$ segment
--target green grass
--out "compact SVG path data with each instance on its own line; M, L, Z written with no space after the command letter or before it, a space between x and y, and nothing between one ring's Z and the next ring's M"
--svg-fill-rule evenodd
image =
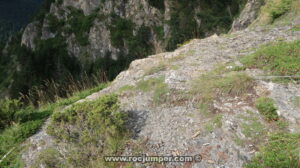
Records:
M97 13L95 12L87 16L84 15L83 11L72 7L68 7L70 11L69 16L68 14L67 24L71 25L65 28L65 30L66 32L73 33L76 35L76 39L79 43L80 45L85 46L89 44L88 38L88 34L90 30L93 25L93 23L97 16Z
M261 25L264 24L268 24L272 23L277 19L282 16L291 11L293 7L293 3L297 1L298 0L268 0L264 3L266 4L261 8L258 19L257 18L256 22Z
M291 31L300 31L300 24L296 24L298 25L294 25L290 30Z
M39 165L42 164L43 164L44 168L62 168L67 167L62 159L59 158L63 157L61 155L56 149L52 148L48 148L43 150L39 153L37 160L38 161L33 164L32 168L39 168Z
M281 42L273 44L271 44L261 47L258 51L251 55L242 58L241 62L248 68L257 68L262 69L268 71L273 75L284 75L282 76L290 75L288 76L300 75L300 40L296 40L298 41L290 42Z
M296 106L300 108L300 96L296 97L294 101Z
M211 132L215 129L217 128L221 128L222 126L222 115L220 114L215 115L209 122L208 120L208 124L207 122L204 127L206 131Z
M123 86L118 90L120 93L128 91L134 90L135 87L131 85L125 85Z
M212 105L212 101L218 97L223 96L242 96L246 93L250 91L254 85L254 81L248 76L242 72L226 72L226 68L225 70L223 66L208 73L202 75L198 78L193 80L192 85L192 89L190 93L195 98L199 101L199 105L203 111L209 111Z
M104 163L103 156L117 154L123 147L128 135L128 131L125 127L125 123L127 120L127 115L119 110L119 106L118 97L115 95L105 95L94 101L76 104L70 108L63 112L58 112L53 114L49 127L47 128L47 132L59 142L67 142L70 146L68 153L65 157L69 164L75 167L109 167L113 165L113 163Z
M183 60L184 59L188 56L191 56L195 54L197 52L194 50L190 50L184 53L181 53L169 59L170 62L174 62Z
M154 104L161 104L167 102L168 96L168 94L170 91L167 84L166 84L162 82L163 83L160 83L154 88L153 99Z
M269 135L268 140L265 144L260 147L260 151L259 154L254 157L250 163L246 164L245 167L248 168L297 168L299 167L300 159L300 135L299 133L295 134L287 133L277 133Z
M168 94L170 91L167 84L164 83L165 79L163 76L158 78L153 78L146 80L141 80L141 81L137 83L137 85L136 89L140 90L144 92L148 92L153 91L153 95L152 99L154 104L159 104L167 102Z
M275 107L273 99L265 97L261 97L256 100L256 107L260 113L261 114L265 117L266 120L271 121L278 120L279 118L279 117L277 113L277 108Z
M242 128L242 132L246 137L250 138L255 141L257 142L264 137L264 136L266 132L264 125L256 118L252 118L246 122L242 123L241 128Z
M8 151L12 150L12 152L0 163L0 167L7 168L13 167L17 167L20 162L19 157L19 153L22 149L21 143L25 141L27 138L36 133L40 128L43 124L44 120L42 119L37 119L35 120L26 122L19 124L14 125L2 131L0 135L0 149L1 159Z
M99 85L93 88L89 89L88 89L74 93L71 97L63 99L59 99L53 104L56 106L64 106L69 105L88 96L105 88L110 84L108 83L102 83L104 84L99 84Z
M35 108L31 106L26 106L16 100L0 100L0 122L2 126L0 129L0 158L2 158L9 150L14 149L0 164L1 168L21 167L20 153L23 148L21 144L28 138L34 134L40 129L44 122L53 112L71 104L79 100L84 98L92 93L100 90L107 86L107 84L101 84L94 88L83 91L76 93L71 97L64 99L58 99L55 103L51 103L45 104L39 108Z
M280 0L280 2L279 0L277 4L275 0L275 3L271 5L270 6L270 7L268 11L271 16L273 20L272 21L286 13L290 10L291 10L293 0Z
M162 84L160 83L163 83L165 78L164 77L161 77L157 78L151 78L147 80L144 80L144 79L140 81L137 83L137 87L135 87L139 90L144 91L142 92L147 92L153 90L153 88L157 87L158 86Z
M167 69L168 65L164 62L159 62L159 64L145 69L145 76L151 75L159 72L164 71Z

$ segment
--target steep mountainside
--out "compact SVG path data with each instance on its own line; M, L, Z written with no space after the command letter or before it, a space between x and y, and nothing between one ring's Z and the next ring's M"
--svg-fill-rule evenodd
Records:
M1 70L1 81L2 88L9 88L11 97L17 97L19 93L27 94L29 89L33 86L42 84L44 80L48 80L53 79L58 82L65 82L68 74L75 77L85 72L89 75L101 70L106 73L108 79L113 79L120 71L125 69L132 60L145 57L150 54L159 53L168 50L174 50L181 43L192 38L199 38L208 36L214 33L223 33L228 31L234 18L237 16L244 5L244 0L231 0L227 1L217 0L194 0L190 1L172 0L108 0L104 1L100 0L60 0L54 1L48 0L43 12L49 10L49 12L40 13L33 22L28 25L22 34L16 35L9 43L1 57L3 64L7 64ZM24 84L22 81L30 76L33 80L29 83Z
M46 166L53 167L61 165L68 167L177 167L191 168L223 167L276 168L287 167L298 168L300 161L299 155L300 137L299 131L300 125L300 111L299 100L300 92L299 80L300 40L300 15L297 11L285 15L283 19L270 27L255 27L220 36L214 35L204 39L195 39L184 45L173 52L165 52L132 62L128 70L121 72L107 88L86 98L67 108L54 114L41 131L28 140L28 150L22 155L27 167L35 166L39 167ZM173 163L108 163L103 161L103 156L120 155L138 156L143 154L154 156L188 156L201 155L202 162ZM110 94L118 94L119 103L117 103L116 96ZM289 76L288 80L281 78ZM126 114L127 118L120 114ZM128 136L126 130L130 132ZM288 19L293 16L292 20Z
M171 24L172 13L169 22L160 22L154 18L169 16L165 13L182 11L177 5L190 3L177 0L161 1L126 0L122 1L69 1L65 0L56 2L49 7L51 14L43 13L37 17L37 21L29 25L25 32L14 37L6 47L0 61L16 68L16 76L11 75L14 70L0 72L10 74L6 83L18 81L27 87L49 78L62 76L68 78L69 73L81 74L82 68L101 69L109 72L122 65L135 49L148 51L138 39L146 37L145 28L151 32L149 43L153 50L156 34L151 24L163 24L164 38L160 40L159 46L163 48L162 52L132 61L127 69L118 74L111 83L103 83L103 76L92 76L96 81L83 77L80 83L75 82L67 87L76 90L66 98L59 97L60 92L69 92L59 87L64 84L68 84L67 79L59 79L61 83L50 81L51 85L46 85L41 89L37 89L36 95L43 94L43 90L55 90L53 94L43 95L55 97L53 104L39 96L37 106L28 105L13 99L0 100L0 167L7 168L150 168L205 168L209 167L226 168L299 168L300 162L300 0L248 0L240 14L228 28L232 30L227 34L211 34L210 30L204 31L208 37L200 39L192 39L181 44L173 51L166 51L175 34L183 39L189 36L180 36L186 33L194 33L189 29L175 29L179 34L174 33ZM94 37L106 38L108 43L118 54L114 58L112 52L99 60L91 55L93 51L90 35L99 30L102 32ZM78 50L86 52L86 59L71 53L73 44L78 44ZM186 23L196 18L181 14L175 16L178 21ZM138 12L128 13L137 9L134 4L140 4L139 10L146 6L151 12L144 15ZM134 157L152 156L150 162L132 162ZM213 31L217 32L225 27L220 25L226 15L218 16L218 25ZM174 160L186 155L186 161L168 160L171 156ZM201 23L206 19L211 20L217 18L206 15ZM115 158L106 156L130 156L126 158ZM233 8L222 8L231 14ZM83 83L82 89L77 90L76 85ZM99 44L107 44L98 39ZM10 62L9 58L15 58L14 62ZM129 7L127 3L136 2ZM20 48L21 43L28 45ZM147 25L139 27L142 22ZM72 37L73 43L67 40ZM93 7L100 4L99 9ZM200 1L192 0L193 4ZM139 19L146 17L151 20ZM103 12L111 13L105 16ZM176 26L182 26L177 21ZM201 32L203 27L196 30ZM165 15L158 15L163 11ZM107 35L103 32L107 28ZM170 7L167 2L172 2Z

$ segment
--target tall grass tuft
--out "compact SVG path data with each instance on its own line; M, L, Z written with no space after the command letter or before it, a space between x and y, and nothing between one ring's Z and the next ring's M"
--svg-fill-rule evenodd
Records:
M106 74L102 72L98 72L91 76L89 76L85 73L82 75L77 79L76 79L71 75L69 75L65 78L67 78L66 82L63 83L57 82L53 80L47 80L43 82L45 83L39 86L35 86L29 90L28 94L20 94L21 96L21 100L26 103L37 107L45 104L55 102L60 99L73 96L74 94L75 93L92 88L99 85L99 84L107 82Z

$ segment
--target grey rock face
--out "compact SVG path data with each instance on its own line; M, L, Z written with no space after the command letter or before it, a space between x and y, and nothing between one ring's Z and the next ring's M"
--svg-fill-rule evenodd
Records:
M101 0L64 0L63 2L63 6L68 7L66 6L70 6L80 9L82 9L85 15L91 14L100 4Z
M248 1L245 7L238 18L233 22L232 26L231 31L235 31L244 29L246 28L257 18L258 12L263 3L263 1L261 0L248 0Z
M92 28L91 29L89 35L89 43L90 41L89 51L93 59L97 58L99 55L104 56L108 53L110 53L112 58L112 59L116 60L118 55L119 51L118 49L112 46L110 36L110 32L107 27L103 22L96 22Z
M29 48L33 49L35 48L35 44L34 41L38 34L38 32L39 26L38 28L39 23L37 22L33 22L26 26L26 27L22 36L21 45L24 45Z
M77 41L76 42L75 35L73 34L66 40L68 51L68 53L69 55L78 57L79 56L81 52L81 48Z

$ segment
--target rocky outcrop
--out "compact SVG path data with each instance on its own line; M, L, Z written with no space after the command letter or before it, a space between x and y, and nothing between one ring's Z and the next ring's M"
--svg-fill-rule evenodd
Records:
M97 21L91 29L89 34L90 48L90 52L93 58L96 59L98 55L103 55L103 56L108 53L110 53L113 60L117 60L119 51L118 49L112 46L112 43L110 37L110 31L104 23Z
M70 6L80 9L84 12L85 15L89 15L90 14L100 5L101 1L97 0L63 0L62 5L62 6L66 7Z
M237 19L235 19L232 25L231 32L241 30L246 28L257 18L260 7L263 5L263 1L261 0L248 0L248 1L243 10Z
M198 163L166 163L164 167L191 167L204 168L208 167L241 168L258 152L257 135L266 134L275 130L274 125L264 120L255 107L254 100L268 92L270 97L274 99L279 110L279 115L287 120L290 124L287 131L299 132L299 108L292 103L293 99L299 96L299 84L293 84L286 86L282 84L278 84L258 78L260 72L250 69L241 71L255 79L255 86L243 96L234 96L219 97L212 103L215 111L212 115L222 116L218 121L218 127L214 126L213 119L200 112L195 95L186 96L191 92L192 82L201 75L213 71L219 64L225 64L227 69L232 69L232 65L241 65L238 61L241 57L252 53L254 49L278 39L286 41L292 41L300 39L300 32L290 31L292 25L269 29L259 28L238 31L228 35L219 36L215 35L201 40L196 39L178 49L173 52L168 52L150 56L144 59L133 61L128 69L119 74L109 87L76 103L94 100L107 93L118 93L121 104L122 111L127 112L133 117L129 127L134 133L133 144L143 143L143 153L149 155L167 156L174 155L191 156L201 154L203 160ZM144 92L136 89L121 91L124 87L129 86L136 87L141 80L154 79L164 77L163 83L168 87L167 101L159 104L153 104L153 92ZM30 147L23 156L27 163L28 168L40 151ZM261 132L253 132L254 137L248 137L244 131L245 127L254 123L262 127ZM29 140L28 144L34 146L40 144L33 139L37 137L52 138L44 135L40 132ZM52 144L52 140L50 145L64 152L64 148L58 143ZM149 72L148 70L162 65L166 66L158 71ZM131 146L127 146L126 154L131 155ZM133 167L147 167L135 162ZM213 123L212 129L206 127ZM146 165L151 168L156 166ZM48 148L48 144L43 144Z
M92 14L97 14L99 17L95 19L94 23L90 29L87 33L89 45L85 46L80 46L74 37L73 39L74 34L67 38L68 52L72 55L76 57L82 57L82 53L89 53L91 61L97 58L105 57L109 53L112 59L116 61L120 53L120 49L116 47L112 45L111 36L111 32L110 28L113 17L111 15L113 14L124 19L128 20L134 24L133 30L133 34L142 26L153 28L157 26L162 26L164 18L161 12L157 9L149 5L148 0L138 0L118 1L111 1L91 0L85 1L81 0L77 1L69 0L64 0L62 4L55 3L51 5L50 13L57 17L59 20L63 20L67 21L68 15L70 13L69 6L83 11L84 15L88 16ZM42 35L42 39L52 38L56 35L49 30L49 25L46 18L43 24ZM149 42L158 45L162 45L162 43L156 38L156 34L152 31L151 37ZM156 46L160 49L153 49L153 51L161 51L162 46ZM125 51L129 49L121 49L121 50ZM123 39L119 39L120 41Z
M35 47L35 41L34 41L38 36L39 28L39 24L38 22L35 22L28 24L25 29L23 33L21 41L21 45L23 45L31 49L34 49Z
M181 13L187 12L185 8L189 8L190 17L189 19L195 21L190 25L199 30L204 26L202 23L202 18L197 14L203 10L200 5L203 1L199 0L193 4L189 2L180 2L165 0L161 7L154 6L147 0L129 0L125 1L121 0L108 0L104 1L100 0L58 0L51 4L49 12L39 25L41 28L41 35L40 39L44 40L58 36L63 36L66 40L68 53L78 58L86 57L81 54L88 54L89 59L92 60L105 57L109 53L113 60L117 60L120 56L126 57L129 51L129 46L125 44L125 47L115 46L111 39L112 34L111 25L115 17L119 17L132 23L132 34L135 36L141 27L146 27L150 29L150 36L147 43L151 45L151 53L157 53L165 51L171 37L174 39L183 38L184 39L178 40L182 42L189 39L185 39L183 37L193 36L197 37L204 33L205 34L212 34L212 32L202 32L195 35L191 32L187 32L188 35L172 33L172 31L178 31L177 28L172 28L170 24L172 16L179 15L172 19L178 19L178 24L181 24L182 20L188 19ZM78 43L78 39L74 38L74 32L64 32L69 29L69 20L74 17L78 17L78 15L70 16L73 10L76 9L82 11L84 16L97 15L94 19L93 23L87 31L83 33L88 38L88 42L84 42L85 46ZM33 32L38 32L33 25L38 25L37 23L29 24L23 34L22 44L23 44L33 49L34 45L33 39L38 35ZM49 15L54 16L58 19L56 20L49 21ZM57 31L53 32L49 28L54 26ZM221 30L217 26L214 31ZM248 8L253 8L251 2ZM146 55L140 54L140 57L145 57ZM174 42L173 47L177 45ZM82 25L78 24L79 28ZM82 18L80 19L84 22ZM247 13L248 11L243 12Z

